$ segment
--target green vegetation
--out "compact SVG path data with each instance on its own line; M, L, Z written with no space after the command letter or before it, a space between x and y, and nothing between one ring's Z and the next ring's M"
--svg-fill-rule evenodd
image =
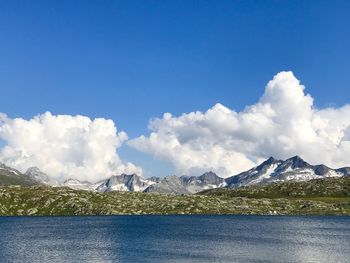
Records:
M20 185L24 186L28 186L39 185L37 184L39 183L32 179L27 176L20 174L21 173L16 174L12 174L8 175L4 173L7 171L1 171L0 176L0 186Z
M57 188L41 186L9 186L0 188L0 215L99 215L122 214L271 214L294 215L350 215L350 178L330 179L316 180L305 182L292 182L259 186L253 186L234 189L218 189L210 190L194 195L175 195L151 193L125 192L118 192L100 193L74 190L67 188Z
M292 181L280 183L274 183L263 185L255 185L229 189L221 188L203 191L199 194L206 195L211 195L223 197L238 197L261 198L322 198L328 199L328 197L341 198L350 198L350 177L344 177L336 178L332 177L330 178L317 179L303 182Z

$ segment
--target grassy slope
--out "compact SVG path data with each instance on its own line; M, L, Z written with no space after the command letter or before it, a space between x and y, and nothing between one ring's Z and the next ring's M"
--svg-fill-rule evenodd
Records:
M125 214L286 214L321 215L325 214L344 215L350 215L350 203L349 190L350 178L343 178L320 181L312 181L304 183L289 183L277 184L260 187L248 187L236 189L219 189L207 191L196 195L188 195L180 196L151 193L139 193L121 192L99 193L84 191L78 191L66 188L54 188L41 186L23 187L0 187L0 215L92 215Z
M303 182L293 182L275 183L257 186L250 186L228 189L219 188L221 189L214 189L201 192L200 194L224 197L237 197L262 198L281 198L279 197L288 198L320 198L326 199L331 197L336 198L350 198L350 177L343 177L339 178L329 178L319 179Z
M7 175L9 174L5 174L5 172L0 170L0 186L20 185L25 186L31 186L36 185L39 183L25 175L19 174L17 175L13 174Z

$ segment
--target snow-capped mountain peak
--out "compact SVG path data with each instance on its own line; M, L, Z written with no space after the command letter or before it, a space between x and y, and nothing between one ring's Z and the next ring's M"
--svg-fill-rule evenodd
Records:
M123 174L119 175L115 175L104 181L95 189L100 192L117 191L133 191L138 192L143 191L151 185L156 183L156 182L152 180L148 180L139 176L135 174Z
M298 156L295 156L284 161L275 159L271 157L258 166L234 176L227 178L226 180L228 187L237 187L246 185L250 185L262 183L269 183L273 182L294 180L299 181L305 181L322 177L336 177L345 176L350 174L347 168L343 168L335 170L323 165L311 165Z

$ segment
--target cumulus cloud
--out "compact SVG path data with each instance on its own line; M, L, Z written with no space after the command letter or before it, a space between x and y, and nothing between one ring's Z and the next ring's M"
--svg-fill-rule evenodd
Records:
M337 108L316 109L313 105L313 99L309 94L305 94L305 88L291 72L280 72L268 83L262 96L256 104L247 107L239 113L218 103L205 112L192 112L176 116L166 113L160 118L152 119L149 124L150 136L141 136L128 142L132 147L161 159L168 160L174 164L178 173L193 174L198 174L205 171L212 170L223 176L229 176L250 168L270 156L284 159L298 154L311 163L323 163L332 167L336 167L350 165L350 161L348 157L350 153L350 104Z
M125 132L117 132L117 129L113 121L101 118L92 120L86 116L53 115L49 112L47 112L27 120L20 118L11 119L4 114L0 114L0 139L6 144L0 151L0 160L10 166L18 169L24 171L31 166L36 166L56 180L61 181L70 178L94 182L103 179L112 175L125 172L130 173L135 172L142 175L142 170L131 163L123 163L120 159L117 153L117 149L128 139Z

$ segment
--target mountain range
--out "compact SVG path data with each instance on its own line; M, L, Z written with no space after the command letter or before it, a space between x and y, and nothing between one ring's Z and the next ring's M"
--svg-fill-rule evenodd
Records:
M31 186L34 185L38 184L38 180L36 180L29 176L23 174L19 171L13 168L9 167L2 163L0 163L0 186L15 185Z
M92 183L85 181L81 181L74 179L69 179L62 183L53 180L46 174L36 167L31 167L23 174L17 170L0 163L0 185L12 185L16 184L29 186L37 184L53 186L62 186L74 189L100 192L119 191L158 193L179 194L191 194L214 188L236 188L241 186L245 186L261 184L268 184L274 182L297 181L306 181L319 178L350 176L350 167L335 169L330 168L324 165L311 165L298 156L295 156L286 160L279 160L271 157L259 165L249 170L227 178L222 178L212 172L207 172L199 176L174 176L144 178L135 174L128 174L114 175L107 179L96 183Z

